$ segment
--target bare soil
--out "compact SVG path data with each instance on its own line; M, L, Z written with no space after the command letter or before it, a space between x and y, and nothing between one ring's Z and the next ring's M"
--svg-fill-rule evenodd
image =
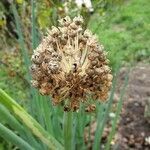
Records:
M124 101L120 118L117 128L117 132L112 142L112 145L111 149L114 150L150 150L150 118L148 118L144 117L145 109L146 104L150 101L150 65L140 64L136 65L138 66L133 67L129 73L129 80L126 92L124 96ZM124 83L126 74L127 74L128 70L127 68L122 68L120 72L117 84L116 92L114 98L114 108L115 108L120 96L120 91ZM108 135L111 129L110 125L109 121L105 128L102 139L102 143L104 144L101 148L102 150L107 140ZM91 140L88 145L89 149L90 150L94 139L94 135L96 130L96 126L97 126L96 122L91 123Z
M129 81L126 93L124 97L124 102L122 110L120 122L118 127L117 138L117 142L118 148L120 150L150 150L150 140L148 143L148 138L150 138L150 124L148 118L145 118L144 115L145 110L145 106L148 102L150 99L150 65L138 64L136 67L132 68L131 72L129 74ZM125 68L121 70L119 81L120 79L120 84L122 83L125 77L126 72Z

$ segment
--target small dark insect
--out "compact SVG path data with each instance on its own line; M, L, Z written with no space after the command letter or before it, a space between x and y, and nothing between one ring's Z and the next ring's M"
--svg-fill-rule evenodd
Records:
M73 67L74 70L73 70L75 74L77 71L77 64L75 62L73 65L74 69Z

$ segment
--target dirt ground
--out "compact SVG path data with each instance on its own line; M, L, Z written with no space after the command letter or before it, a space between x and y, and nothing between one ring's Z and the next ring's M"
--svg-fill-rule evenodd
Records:
M150 150L150 122L148 122L148 117L147 120L144 116L145 108L145 104L149 102L150 100L150 65L138 64L137 66L133 67L130 73L129 74L129 81L125 96L124 97L124 102L122 110L120 122L118 126L118 131L116 136L117 140L118 149L121 150ZM126 70L124 67L121 71L119 81L120 79L120 85L125 78Z
M129 79L128 84L125 95L124 96L124 101L120 118L117 128L117 132L112 142L112 150L150 150L150 118L145 118L144 116L145 108L145 104L147 104L150 99L150 65L140 64L138 64L138 65L132 68L129 74ZM119 98L120 90L124 83L126 74L127 74L128 70L127 68L122 68L120 72L117 84L116 92L114 98L114 107L117 103ZM106 144L105 143L106 141L111 128L110 127L109 122L105 128L102 139L102 143ZM94 135L96 128L96 122L93 122L91 126L91 133L92 137L89 145L89 149L91 149L91 144L93 143ZM103 149L104 145L102 145L101 149Z

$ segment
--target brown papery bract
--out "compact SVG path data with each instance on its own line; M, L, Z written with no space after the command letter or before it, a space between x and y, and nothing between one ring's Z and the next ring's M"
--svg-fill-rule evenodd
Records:
M53 104L56 105L60 103L64 104L64 111L71 110L75 111L79 109L80 102L84 102L86 105L86 111L90 112L95 110L95 101L104 101L107 99L109 90L111 86L112 80L112 76L111 71L108 65L108 60L106 57L106 53L102 45L100 45L97 39L96 35L94 35L88 30L83 30L82 26L83 22L83 18L80 16L76 17L72 20L67 15L64 19L59 20L60 26L56 27L53 26L51 30L48 31L48 35L44 38L39 46L35 49L31 59L32 61L31 72L33 80L32 81L32 85L39 90L42 95L51 95L52 97ZM93 103L89 103L88 100L89 95Z

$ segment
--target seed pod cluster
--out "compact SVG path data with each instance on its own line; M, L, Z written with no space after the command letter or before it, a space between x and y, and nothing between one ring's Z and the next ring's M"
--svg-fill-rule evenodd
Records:
M95 110L95 100L101 101L105 101L108 97L108 93L112 83L112 76L111 71L108 65L108 60L106 57L106 53L102 45L100 45L95 34L94 36L88 29L84 30L82 27L83 22L83 18L80 16L76 17L72 20L68 16L60 20L59 19L60 27L52 27L52 29L48 31L48 35L44 38L39 46L35 49L31 59L32 61L31 69L32 79L32 85L39 90L42 95L51 95L52 97L53 104L56 105L60 103L64 103L64 110L71 110L75 111L79 108L80 102L84 102L86 106L86 111L90 112ZM88 99L89 95L93 102L89 104Z

